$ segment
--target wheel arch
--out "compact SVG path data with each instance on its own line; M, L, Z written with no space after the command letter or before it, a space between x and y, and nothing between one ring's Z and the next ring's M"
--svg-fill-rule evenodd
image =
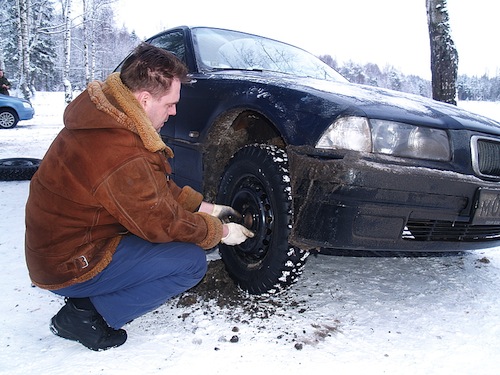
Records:
M285 148L287 144L286 140L275 125L263 114L257 111L245 108L238 108L226 112L218 117L214 122L210 130L204 143L203 154L203 163L204 167L203 180L203 189L206 200L214 200L216 196L220 179L225 167L231 158L238 150L247 145L258 143L275 145L281 148Z

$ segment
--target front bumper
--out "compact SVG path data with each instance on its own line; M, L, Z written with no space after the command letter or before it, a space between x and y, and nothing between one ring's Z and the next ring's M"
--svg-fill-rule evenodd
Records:
M289 240L295 246L305 249L319 249L432 252L437 251L457 251L500 246L500 210L486 212L490 216L487 221L475 214L480 189L490 192L489 199L496 199L500 204L500 183L484 181L476 177L427 167L396 164L393 158L387 157L373 158L373 156L353 152L335 156L329 153L306 146L289 146L287 150L289 159L294 213L294 223Z
M19 120L29 120L33 118L34 116L34 108L27 108L23 107L18 113L19 117Z

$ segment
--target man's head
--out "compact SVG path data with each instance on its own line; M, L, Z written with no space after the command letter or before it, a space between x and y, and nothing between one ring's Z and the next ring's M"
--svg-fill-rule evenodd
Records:
M187 82L187 69L183 63L173 54L160 48L144 43L140 43L124 62L121 68L120 77L121 81L133 92L144 91L148 91L154 96L162 95L169 90L173 79L176 78L182 83Z
M120 76L122 83L129 88L142 107L151 121L155 129L159 131L168 118L176 114L176 106L180 98L180 93L181 83L187 82L187 69L183 63L174 55L164 50L142 42L124 62L121 69Z

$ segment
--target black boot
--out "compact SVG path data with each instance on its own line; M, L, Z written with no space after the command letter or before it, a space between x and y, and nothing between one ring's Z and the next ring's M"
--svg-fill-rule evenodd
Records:
M64 338L79 342L88 348L95 351L104 350L122 345L126 341L127 337L126 331L122 329L116 330L108 326L101 315L94 308L88 309L90 310L77 308L71 299L67 299L66 303L56 315L51 320L50 329L54 334Z

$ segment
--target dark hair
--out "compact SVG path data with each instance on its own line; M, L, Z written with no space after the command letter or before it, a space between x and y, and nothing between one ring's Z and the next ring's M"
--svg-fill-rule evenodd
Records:
M165 50L146 43L140 43L126 59L121 67L120 78L124 85L128 87L133 92L145 90L155 97L162 95L169 90L173 79L177 78L183 83L187 82L187 69L183 62L173 54Z

